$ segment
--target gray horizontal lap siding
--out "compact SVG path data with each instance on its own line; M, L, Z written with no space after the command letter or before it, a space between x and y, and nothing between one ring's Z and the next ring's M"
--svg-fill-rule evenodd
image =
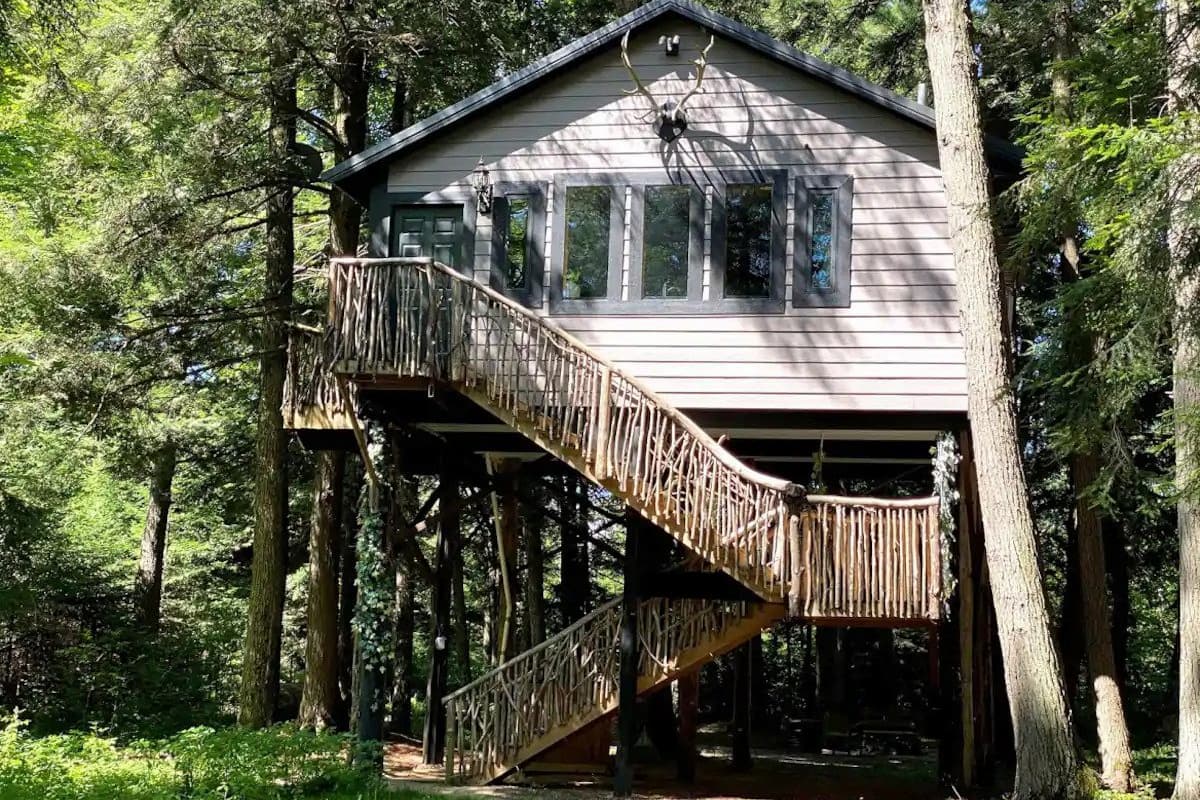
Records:
M531 93L515 97L390 163L386 190L398 197L456 194L469 184L470 174L482 155L497 182L538 183L547 193L543 314L553 307L555 322L632 370L681 407L834 411L965 411L965 381L954 274L935 139L930 131L720 37L710 54L705 90L690 101L690 129L674 144L666 147L641 120L645 99L624 94L631 84L614 47L560 74ZM551 266L562 252L554 186L567 175L623 172L708 186L745 171L787 172L786 211L788 223L782 309L771 313L628 314L612 301L613 313L574 315L553 294L562 285ZM842 174L853 177L850 303L842 308L798 308L792 303L795 199L800 175ZM640 75L660 99L678 98L690 85L691 60L708 38L695 24L665 18L634 34L630 53ZM639 250L627 232L641 227L629 214L614 275L623 301L637 291L634 258ZM475 225L474 264L476 278L490 280L493 237L490 218L480 215ZM711 202L706 202L702 289L707 299L714 286ZM656 41L667 32L682 35L681 56L665 57Z

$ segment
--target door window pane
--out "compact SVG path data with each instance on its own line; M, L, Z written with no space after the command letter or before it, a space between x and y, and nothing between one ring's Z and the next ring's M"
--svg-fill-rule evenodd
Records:
M527 267L529 211L529 199L525 197L512 196L507 199L508 214L503 233L504 239L503 270L505 289L527 289Z
M689 235L690 215L690 190L685 186L647 186L644 196L643 239L643 298L686 298L688 293Z
M400 219L398 249L398 256L403 257L420 257L424 254L424 235L426 218L422 216L401 215Z
M809 249L810 257L810 286L812 290L828 290L834 288L834 276L832 259L834 195L829 192L810 193L810 201L812 217L811 222Z
M725 297L770 297L772 212L772 186L768 184L729 184L726 190L725 204L726 220L726 241L724 291Z
M594 299L607 297L608 287L611 192L607 186L575 186L566 188L565 203L565 229L563 283L563 295L565 299Z
M456 256L458 241L457 231L459 220L452 216L439 216L433 218L432 257L437 261L450 266L457 266L457 260Z

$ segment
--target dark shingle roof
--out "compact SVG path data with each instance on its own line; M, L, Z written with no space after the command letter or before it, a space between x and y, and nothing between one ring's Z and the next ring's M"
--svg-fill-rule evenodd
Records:
M869 82L845 70L804 53L780 41L706 8L691 0L653 0L639 8L557 50L479 91L326 170L321 177L336 184L358 183L363 173L417 146L433 135L519 92L619 40L627 29L638 28L668 13L675 13L732 40L931 130L936 129L933 108L917 103L884 87ZM1020 150L1009 143L989 137L988 148L991 154L1006 162L1020 162Z

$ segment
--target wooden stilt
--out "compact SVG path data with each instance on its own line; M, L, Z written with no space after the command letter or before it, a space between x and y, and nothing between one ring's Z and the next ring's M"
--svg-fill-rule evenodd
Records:
M639 655L638 640L638 606L640 591L639 581L641 568L639 560L640 525L632 524L627 529L620 637L618 732L618 740L613 788L616 797L628 797L632 794L633 772L632 756L637 732L637 719L636 706Z
M734 686L732 736L732 768L736 771L749 771L753 764L750 746L751 674L753 656L751 643L747 642L734 651Z
M501 589L498 631L495 651L498 663L505 663L513 654L516 624L516 599L519 593L517 585L517 571L519 512L515 473L520 463L513 459L503 459L487 456L488 472L496 479L496 489L492 494L492 501Z
M693 670L680 676L678 680L678 710L679 728L678 745L676 753L678 779L685 783L692 783L695 779L697 753L696 738L698 715L700 670Z
M442 464L441 483L443 509L440 516L434 571L433 625L426 699L426 716L423 740L423 761L427 764L442 764L446 739L446 717L443 699L446 693L448 673L448 651L451 633L450 626L452 560L456 555L459 530L458 476L455 464L448 459Z

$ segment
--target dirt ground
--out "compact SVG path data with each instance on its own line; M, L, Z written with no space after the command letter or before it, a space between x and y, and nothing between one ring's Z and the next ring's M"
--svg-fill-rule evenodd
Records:
M729 766L730 753L727 745L707 738L701 741L696 781L691 786L678 782L672 764L656 764L650 751L638 749L639 761L635 769L635 793L638 797L671 800L678 798L715 798L730 800L937 800L946 796L936 785L934 759L928 746L926 755L909 757L891 756L859 756L799 753L760 745L754 749L754 768L748 773L734 773ZM611 797L611 774L514 775L500 785L480 787L444 786L442 768L420 766L420 744L404 742L389 744L385 756L385 775L395 788L413 788L421 792L473 797L537 798L541 800L588 800Z

